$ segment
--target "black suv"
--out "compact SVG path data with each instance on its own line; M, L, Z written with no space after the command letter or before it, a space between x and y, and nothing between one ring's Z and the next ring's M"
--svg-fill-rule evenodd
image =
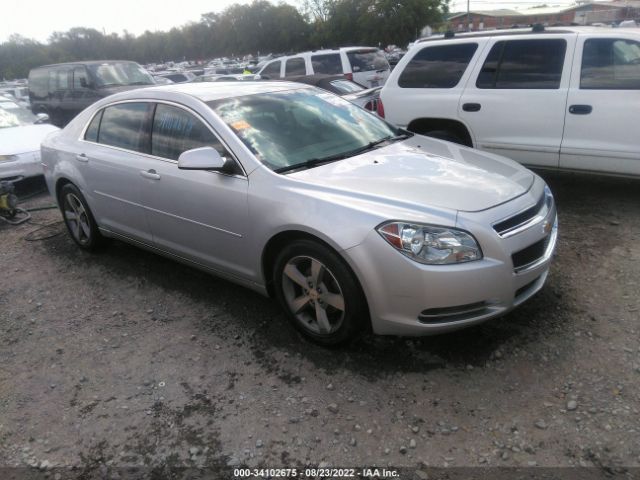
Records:
M62 128L81 111L99 99L121 91L155 84L153 77L142 67L137 63L129 61L104 60L48 65L32 69L29 74L29 97L33 114L44 113L49 115L52 123Z

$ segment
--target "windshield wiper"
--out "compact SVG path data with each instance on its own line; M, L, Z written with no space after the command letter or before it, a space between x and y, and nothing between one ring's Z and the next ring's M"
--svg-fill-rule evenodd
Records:
M309 169L319 165L349 158L370 150L383 143L390 141L395 141L407 138L412 135L407 132L394 136L388 136L376 141L371 142L361 147L342 153L320 158L313 158L300 163L279 168L274 170L277 174L299 169Z

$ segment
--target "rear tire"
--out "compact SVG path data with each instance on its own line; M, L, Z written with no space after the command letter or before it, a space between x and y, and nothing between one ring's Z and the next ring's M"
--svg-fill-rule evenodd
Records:
M285 247L276 259L273 278L276 296L293 326L307 338L313 342L326 346L338 345L352 339L362 331L368 317L368 311L365 299L357 279L342 259L333 251L318 242L310 240L298 240Z
M71 237L78 246L83 249L89 251L97 251L106 245L106 239L101 235L92 213L84 197L80 191L75 185L68 183L61 188L59 195L59 203L65 224Z

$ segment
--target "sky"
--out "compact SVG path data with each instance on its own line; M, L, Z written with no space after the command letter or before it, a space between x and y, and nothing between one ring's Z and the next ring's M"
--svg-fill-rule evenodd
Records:
M249 0L111 0L104 1L94 0L28 0L23 3L13 0L1 0L4 13L0 22L0 42L6 41L10 35L14 33L43 42L55 31L65 31L77 26L94 28L100 31L121 33L125 30L136 35L142 34L146 30L168 30L173 27L178 27L192 21L198 21L201 14L213 11L221 11L228 6L235 3L250 3ZM297 4L296 0L288 0L287 3ZM5 14L10 11L14 13Z
M15 0L3 0L4 13L12 11L12 14L4 15L0 24L0 42L6 41L11 34L16 33L45 43L53 31L65 31L78 26L93 28L107 33L127 31L136 35L142 34L145 30L168 30L173 27L178 27L192 21L198 21L202 13L221 10L234 3L249 3L249 0L108 0L104 2L93 0L29 0L23 4ZM565 6L572 4L574 0L471 0L471 8L487 10L497 8L528 8L542 3ZM452 0L450 11L466 11L467 0ZM289 4L300 5L300 0L286 0Z

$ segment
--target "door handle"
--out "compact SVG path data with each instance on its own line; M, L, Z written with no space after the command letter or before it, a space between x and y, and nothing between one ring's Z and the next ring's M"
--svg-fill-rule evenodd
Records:
M579 115L586 115L591 113L593 109L591 105L571 105L569 108L569 113Z
M467 112L477 112L481 110L481 104L477 103L467 103L463 104L462 109Z
M154 180L160 180L161 176L153 169L149 169L151 170L144 171L140 171L140 174L142 177Z
M76 155L76 160L83 163L87 163L89 159L88 158L85 153L81 153L81 154Z

